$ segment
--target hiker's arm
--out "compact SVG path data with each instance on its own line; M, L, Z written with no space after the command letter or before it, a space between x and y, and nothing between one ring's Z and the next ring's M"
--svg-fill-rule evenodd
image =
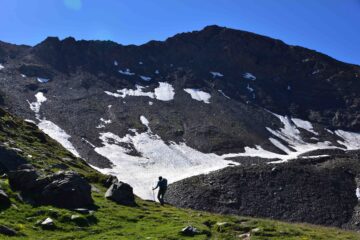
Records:
M154 189L153 187L153 190L157 189L159 186L159 181Z

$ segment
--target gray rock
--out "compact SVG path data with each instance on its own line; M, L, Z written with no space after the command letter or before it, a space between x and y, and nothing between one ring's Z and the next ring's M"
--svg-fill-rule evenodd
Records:
M105 196L108 199L110 199L116 202L116 203L125 205L132 206L136 205L135 201L135 197L133 193L133 189L129 184L121 182L111 184L110 188L106 191Z
M89 183L82 177L78 174L74 172L69 171L67 172L59 172L55 174L46 177L45 180L51 182L45 186L42 190L41 194L41 202L45 204L49 204L60 207L69 208L76 208L90 206L94 203L91 196L91 187Z
M4 191L0 189L0 208L6 208L10 206L11 204L10 200L8 196Z
M54 222L53 219L52 219L49 217L47 218L40 223L40 224L43 229L52 230L50 229L55 229L56 227Z
M110 175L108 177L103 184L105 188L106 186L108 189L111 185L119 182L116 176Z
M2 225L0 225L0 234L8 236L13 236L17 235L17 232L14 230L6 226Z
M200 233L200 231L196 228L192 226L186 226L186 227L182 229L180 233L185 236L193 236Z
M28 196L38 204L47 204L65 208L75 208L92 206L93 202L91 195L91 187L89 183L77 173L70 171L61 171L57 173L45 176L41 176L33 169L24 169L21 170L9 172L9 180L11 187L22 192L22 194Z

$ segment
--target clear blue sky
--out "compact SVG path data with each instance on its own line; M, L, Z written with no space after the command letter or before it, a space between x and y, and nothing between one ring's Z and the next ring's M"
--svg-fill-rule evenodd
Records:
M360 64L360 0L0 0L0 40L13 43L33 45L40 42L48 36L58 36L62 38L73 36L77 39L92 39L111 40L124 44L141 44L151 40L161 40L180 32L202 29L204 26L213 24L245 30L280 39L289 44L303 46L322 52L340 60L352 63Z

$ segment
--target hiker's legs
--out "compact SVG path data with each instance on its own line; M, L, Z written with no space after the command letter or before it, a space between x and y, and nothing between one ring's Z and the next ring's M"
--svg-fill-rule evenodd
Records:
M160 189L158 193L158 199L162 206L164 203L164 197L165 191L161 189Z

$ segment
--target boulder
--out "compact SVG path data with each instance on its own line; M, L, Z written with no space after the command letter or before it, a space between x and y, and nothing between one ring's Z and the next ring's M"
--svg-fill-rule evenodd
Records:
M8 196L4 191L0 189L0 209L6 208L10 206L11 204L10 200Z
M52 230L50 229L55 229L56 227L54 222L53 219L52 219L49 217L47 218L43 221L40 223L40 225L43 229Z
M135 197L133 193L133 189L129 184L121 182L117 182L117 183L112 184L106 192L105 197L114 201L119 204L125 205L132 206L136 205L135 201Z
M119 182L116 176L110 175L109 175L103 183L103 186L107 188L109 188L111 185Z
M33 169L22 169L9 172L9 180L11 187L17 190L20 190L23 195L25 195L33 200L38 204L46 204L66 208L75 208L92 206L93 202L91 195L91 186L85 179L75 172L69 171L61 171L51 175L41 176Z
M200 233L200 231L196 228L192 226L188 226L184 228L183 228L180 233L185 236L193 236Z
M0 172L2 173L10 171L15 170L21 165L27 163L27 160L19 155L17 150L15 149L10 149L8 148L4 145L0 145Z
M51 182L42 189L40 196L42 204L48 204L60 207L69 208L76 208L90 206L93 204L93 200L91 196L91 187L89 183L82 177L78 174L74 172L70 171L64 172L62 171L46 177L41 180L47 182Z
M17 235L17 232L14 230L6 226L2 225L0 225L0 234L8 236L13 236Z
M35 189L38 188L38 184L37 180L39 176L38 172L34 169L20 169L15 171L11 171L8 173L9 183L12 188L16 190L19 190L23 192L31 192Z

